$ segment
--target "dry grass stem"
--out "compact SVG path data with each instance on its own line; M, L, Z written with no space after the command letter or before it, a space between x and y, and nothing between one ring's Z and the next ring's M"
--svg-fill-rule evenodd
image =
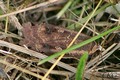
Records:
M43 59L47 57L46 55L42 54L32 50L27 49L23 47L10 43L0 40L0 46L4 46L10 48L24 53L38 58L41 59ZM76 72L76 68L73 67L69 65L62 62L59 62L57 65L70 71L75 73ZM53 63L57 60L54 59L49 61L51 63Z

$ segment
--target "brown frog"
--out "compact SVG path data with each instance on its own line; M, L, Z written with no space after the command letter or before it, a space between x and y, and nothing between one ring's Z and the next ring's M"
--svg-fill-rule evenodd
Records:
M47 54L48 55L52 54L50 53L55 53L62 50L67 48L67 47L73 39L77 33L77 32L70 30L60 27L49 24L46 25L45 23L39 24L41 25L36 25L32 26L30 22L23 24L24 28L22 29L24 38L20 43L21 45L25 45L29 48L36 51ZM90 43L80 48L73 51L69 52L69 56L73 56L77 57L82 54L86 51L90 52L88 53L90 54L94 53L97 49L98 46L97 45L95 42L91 42L93 43ZM79 43L90 38L91 37L81 33L80 35L74 43L75 44ZM48 31L47 25L48 26L50 31Z

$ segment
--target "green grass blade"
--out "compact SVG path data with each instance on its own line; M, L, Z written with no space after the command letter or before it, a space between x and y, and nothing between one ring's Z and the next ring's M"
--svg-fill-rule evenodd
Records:
M76 49L81 47L85 45L98 39L116 30L120 29L120 26L116 26L118 27L115 27L104 32L96 36L84 41L72 46L71 47L56 53L40 61L39 61L38 65L45 63L45 62L57 57L61 55L69 52Z
M74 80L82 80L85 67L86 62L88 58L88 52L85 52L80 59L79 62L76 73L76 79Z
M92 17L93 17L100 13L101 12L103 12L109 5L110 7L110 4L106 4L104 5L99 9L96 11ZM86 21L92 13L92 11L89 15L83 18L78 22L82 23L85 23Z
M73 2L75 0L69 0L62 10L57 14L57 19L58 19L63 15Z
M104 5L97 10L92 17L94 17L98 14L102 12L109 6L110 6L110 4L106 4ZM92 13L92 12L87 16L78 21L81 25L82 24L86 22L89 17ZM76 24L74 23L70 25L66 28L73 29L74 29L74 25ZM81 27L77 24L77 25L75 27L79 27L77 26ZM70 21L69 23L71 23Z

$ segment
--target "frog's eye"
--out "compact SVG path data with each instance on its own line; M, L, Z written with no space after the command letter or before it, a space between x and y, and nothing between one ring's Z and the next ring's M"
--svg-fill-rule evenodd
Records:
M48 44L43 44L43 47L48 48L50 48L53 47Z

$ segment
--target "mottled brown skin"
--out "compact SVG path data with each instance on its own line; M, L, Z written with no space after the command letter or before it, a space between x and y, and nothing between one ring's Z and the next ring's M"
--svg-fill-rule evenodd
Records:
M48 55L51 55L49 54L54 53L64 49L66 49L66 48L70 43L73 39L77 33L78 32L72 31L67 29L52 25L48 24L50 25L47 25L49 27L50 31L48 33L48 28L47 30L46 24L42 23L44 24L32 26L31 23L26 23L23 25L24 27L22 31L23 31L24 38L25 39L21 40L20 44L22 45L26 45L26 46L31 48L33 50L44 53ZM77 56L77 57L82 54L86 51L90 52L88 53L90 54L94 53L97 49L97 44L95 42L91 42L93 43L90 43L80 48L69 53L69 56ZM74 44L76 44L82 41L89 39L90 37L86 35L81 33L79 37L77 39Z

